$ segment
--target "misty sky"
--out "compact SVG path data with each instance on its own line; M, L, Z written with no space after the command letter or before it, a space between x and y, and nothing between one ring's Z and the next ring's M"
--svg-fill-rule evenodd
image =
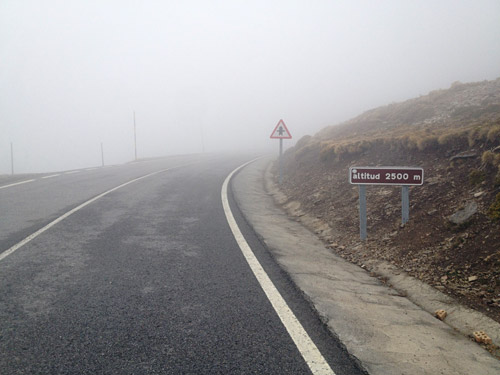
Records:
M295 139L285 142L290 146L302 136L351 118L368 109L426 94L434 89L447 88L455 81L468 82L500 78L500 0L390 0L218 1L38 0L0 0L0 173L10 174L10 143L14 143L15 172L44 172L101 165L101 141L104 146L106 164L127 162L134 158L133 112L136 111L138 157L146 157L201 152L203 145L206 152L233 150L278 150L278 141L269 139L270 132L282 117Z

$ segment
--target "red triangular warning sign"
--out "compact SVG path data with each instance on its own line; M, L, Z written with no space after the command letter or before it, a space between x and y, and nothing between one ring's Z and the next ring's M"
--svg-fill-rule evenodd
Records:
M273 131L270 137L270 138L275 139L291 139L292 137L283 120L281 118L280 120Z

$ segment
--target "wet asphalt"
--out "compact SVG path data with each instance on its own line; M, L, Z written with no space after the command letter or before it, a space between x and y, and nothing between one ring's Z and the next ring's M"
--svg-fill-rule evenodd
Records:
M220 194L223 181L232 170L253 157L249 156L212 156L170 158L62 175L47 180L35 175L35 182L0 190L0 252L5 250L62 214L100 193L145 174L171 167L178 167L128 185L103 197L65 219L0 262L0 374L306 374L310 371L249 268L232 235L222 208ZM359 367L323 324L288 276L276 263L247 222L230 195L231 207L243 234L275 284L334 370L336 374L361 374Z

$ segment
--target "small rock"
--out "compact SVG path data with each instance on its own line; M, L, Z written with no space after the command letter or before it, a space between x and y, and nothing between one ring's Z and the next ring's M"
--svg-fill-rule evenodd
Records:
M472 201L467 204L463 209L459 210L447 218L453 224L458 225L462 225L469 221L472 217L473 215L477 213L478 207L476 203Z
M468 281L471 282L475 281L479 278L476 276L470 276L469 278L468 276Z
M488 344L492 344L492 339L483 331L477 331L473 333L473 337L475 338L476 342L481 343Z
M436 209L432 209L428 211L427 214L427 215L431 216L437 213L439 211Z
M474 194L474 197L477 198L483 195L484 193L484 191L480 191L482 192L478 192Z
M429 186L432 186L438 184L440 181L439 177L429 177L431 178L427 178L426 184Z
M440 309L435 312L435 316L440 320L442 321L446 318L447 314L446 310Z
M449 160L452 161L459 159L463 159L474 158L478 156L474 153L467 153L463 152L463 153L458 154L450 158Z

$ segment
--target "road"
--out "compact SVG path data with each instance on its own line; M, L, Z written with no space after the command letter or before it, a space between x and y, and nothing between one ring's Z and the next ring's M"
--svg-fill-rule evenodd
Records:
M111 167L32 176L19 180L2 179L0 189L0 373L5 374L235 374L362 374L338 341L331 335L299 291L275 262L240 212L228 188L228 204L237 226L259 263L286 305L310 338L313 349L297 342L291 329L241 250L221 200L221 191L227 176L236 168L252 158L248 156L194 156L159 159ZM326 366L316 363L318 357L308 357L316 349Z

